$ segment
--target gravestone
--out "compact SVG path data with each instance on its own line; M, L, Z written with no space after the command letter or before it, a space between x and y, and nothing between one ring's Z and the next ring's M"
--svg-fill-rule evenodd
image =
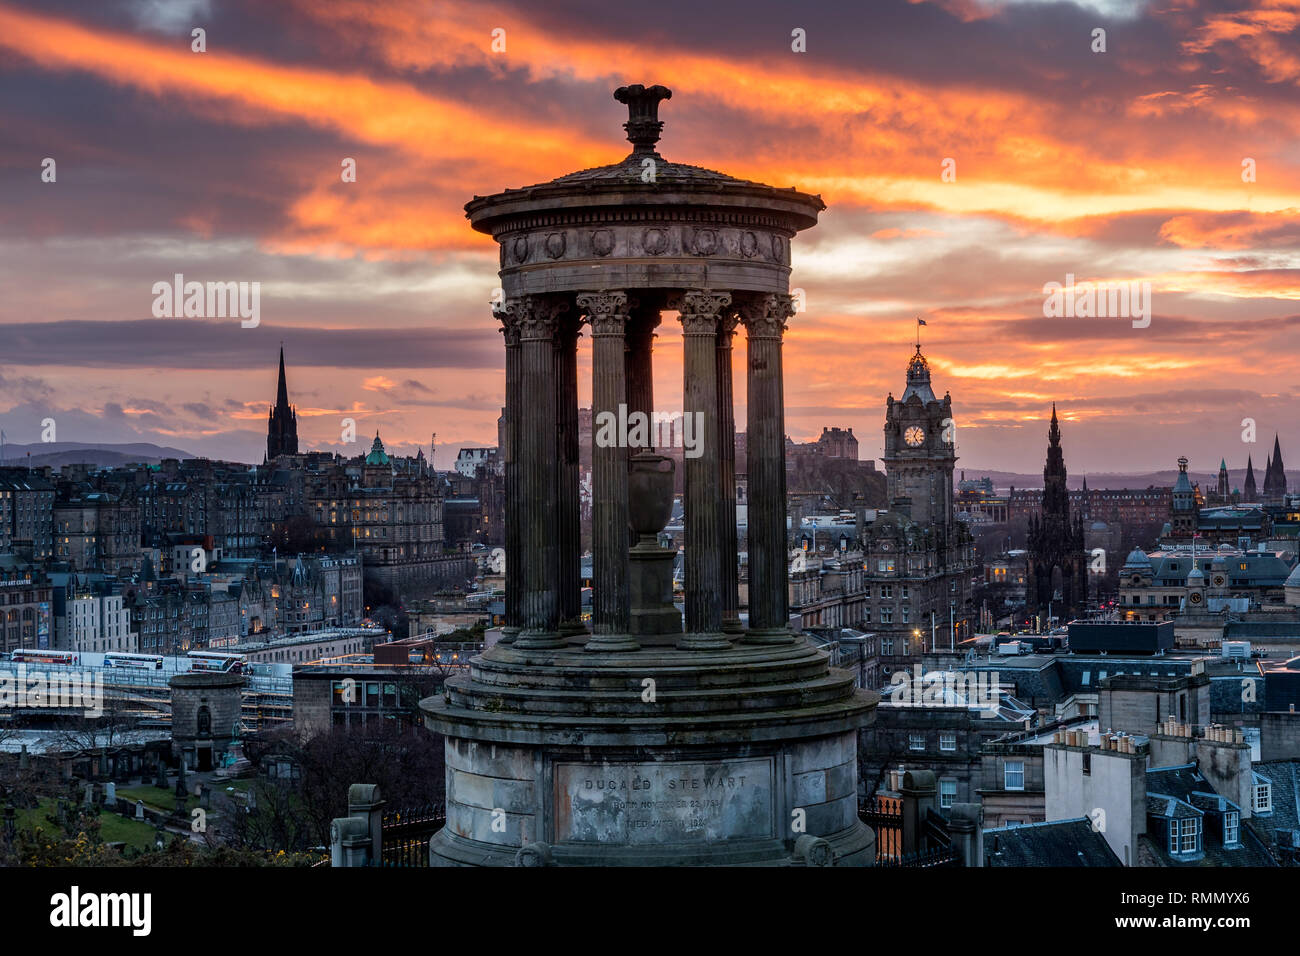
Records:
M135 803L135 819L142 822L145 818L145 810L143 800L137 799Z
M104 788L105 792L105 803L111 808L115 808L117 800L116 789L116 784L110 781L106 783Z

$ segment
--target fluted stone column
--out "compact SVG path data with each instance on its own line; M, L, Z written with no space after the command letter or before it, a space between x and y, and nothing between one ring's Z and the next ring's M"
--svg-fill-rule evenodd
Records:
M746 643L784 643L796 639L788 626L785 445L782 358L782 341L786 319L794 314L791 295L773 294L747 299L741 306L741 316L747 332L747 433L749 596L749 629L745 638Z
M520 594L521 590L520 531L518 471L518 426L520 411L520 390L519 375L520 353L520 336L514 304L507 302L495 313L501 323L506 349L506 398L503 458L505 494L505 623L499 643L512 644L520 631Z
M630 572L628 518L628 451L616 424L626 416L627 397L625 335L628 319L628 297L618 290L578 294L578 309L587 315L592 330L593 500L592 526L593 544L593 636L585 645L588 651L630 651L638 649L638 643L630 634Z
M732 307L720 315L716 350L717 404L719 419L719 500L721 533L721 571L722 627L725 632L738 634L742 631L738 610L738 549L736 519L735 434L732 369L732 341L739 317Z
M563 315L558 323L554 345L556 388L556 463L559 494L556 503L559 565L558 588L560 620L564 633L586 633L581 621L581 534L579 488L579 456L577 378L577 341L580 335L578 315Z
M722 560L723 535L720 510L717 357L717 334L721 314L732 303L729 292L686 291L681 298L679 313L684 335L684 414L690 418L690 427L697 428L700 455L685 458L685 633L677 646L688 649L712 649L729 647L729 643L722 633Z
M521 582L520 605L522 630L514 643L516 647L542 649L561 647L563 643L559 635L559 470L557 466L555 340L561 316L568 308L568 300L546 295L522 296L515 309L520 333L520 413L517 433L519 452L517 469L519 477L518 514L520 518Z

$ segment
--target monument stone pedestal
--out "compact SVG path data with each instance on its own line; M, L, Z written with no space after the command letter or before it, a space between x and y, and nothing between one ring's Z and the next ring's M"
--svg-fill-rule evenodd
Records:
M544 857L556 865L789 865L801 835L827 840L837 865L874 865L876 837L857 817L857 729L872 715L876 696L856 691L849 674L828 669L826 654L799 639L780 646L740 645L714 653L650 646L629 654L592 655L576 641L562 649L539 653L498 645L473 661L468 675L449 678L443 695L422 701L428 727L446 736L447 825L430 841L431 865L515 865Z

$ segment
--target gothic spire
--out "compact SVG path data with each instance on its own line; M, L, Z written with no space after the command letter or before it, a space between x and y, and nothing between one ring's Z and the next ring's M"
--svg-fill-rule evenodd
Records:
M1068 520L1069 509L1067 486L1067 470L1064 462L1060 427L1054 402L1049 430L1049 440L1044 471L1044 488L1042 504L1043 515L1055 515Z
M281 455L292 455L298 453L298 442L296 426L296 412L289 403L283 346L280 347L277 395L276 403L269 416L266 460L272 460Z
M281 409L287 409L288 401L287 386L283 346L281 344L279 358L279 373L277 393L277 407Z

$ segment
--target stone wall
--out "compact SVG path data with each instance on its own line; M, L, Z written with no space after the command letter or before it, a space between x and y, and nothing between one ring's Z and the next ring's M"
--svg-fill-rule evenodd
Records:
M1267 712L1260 715L1261 747L1261 761L1270 761L1300 758L1300 713L1280 712Z

